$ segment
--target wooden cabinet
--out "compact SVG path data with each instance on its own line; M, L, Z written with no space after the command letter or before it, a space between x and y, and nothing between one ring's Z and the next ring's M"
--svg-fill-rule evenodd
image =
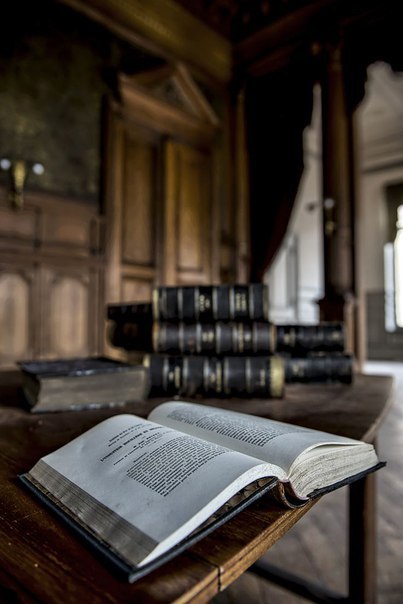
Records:
M163 266L163 276L165 285L207 283L217 279L212 262L214 241L212 203L213 194L211 181L212 165L211 156L206 152L172 141L167 141L165 150L166 156L165 207Z
M0 265L0 366L12 364L15 360L34 357L38 350L38 345L35 330L35 317L38 313L38 289L37 272L34 265L30 263L26 265L20 262L5 262L4 258Z
M101 220L95 208L83 203L36 194L26 196L26 206L20 210L14 210L8 204L6 191L0 192L0 367L13 365L17 360L32 358L63 358L101 353L102 347L102 331L104 319L103 298L103 256L101 242Z
M161 209L160 190L160 140L152 131L123 121L115 111L111 109L107 125L108 141L106 164L106 292L107 302L115 302L150 299L152 287L159 277Z
M232 250L235 246L229 236L233 214L223 172L226 141L220 120L185 67L178 65L138 75L120 77L120 102L110 101L105 117L105 144L103 162L103 211L93 205L45 194L26 193L24 207L19 210L11 209L5 190L0 190L0 368L23 358L62 358L112 352L105 336L105 308L108 303L151 300L153 286L161 284L198 284L220 282L223 274L233 274ZM229 241L231 245L230 258L225 247Z
M106 218L106 302L141 301L150 300L152 288L157 284L203 283L219 281L219 209L214 188L215 181L215 135L220 126L219 120L184 66L160 69L130 77L122 75L120 82L122 104L110 103L107 125L105 202Z
M67 265L54 265L48 264L40 269L41 289L43 295L41 307L42 314L40 342L41 346L40 357L62 358L75 357L94 355L100 352L99 341L99 329L103 321L102 310L99 306L99 285L100 277L98 268L83 265L75 266L71 262Z

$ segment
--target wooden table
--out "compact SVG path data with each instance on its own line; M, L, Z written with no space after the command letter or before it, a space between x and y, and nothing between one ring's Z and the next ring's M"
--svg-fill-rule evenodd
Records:
M57 448L108 416L126 411L144 416L161 401L156 399L114 410L104 410L39 414L30 414L21 403L18 373L7 372L0 375L0 602L82 603L171 602L206 602L242 574L310 509L312 503L299 510L286 510L263 498L186 552L151 574L132 585L121 582L56 518L18 484L15 476L29 469L40 457ZM357 376L353 386L337 385L289 385L285 400L209 400L205 403L292 422L373 442L392 397L392 378L385 376ZM374 556L374 475L352 485L350 504L351 527L350 534L350 602L374 602L375 561ZM269 570L254 566L255 572L264 573L268 570L273 579L282 582L284 577L277 577Z

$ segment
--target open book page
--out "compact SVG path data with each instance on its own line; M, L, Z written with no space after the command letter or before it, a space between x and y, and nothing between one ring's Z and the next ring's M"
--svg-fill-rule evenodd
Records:
M148 416L153 420L193 435L202 437L220 445L236 450L281 467L292 483L295 493L304 498L316 489L323 488L374 466L377 462L377 457L372 445L344 437L267 419L192 403L175 401L161 404Z
M202 405L177 401L173 401L160 405L149 414L150 419L173 428L211 441L279 466L288 474L294 461L300 454L317 445L324 444L362 444L358 442L347 438L264 418Z
M120 555L131 564L142 565L166 551L189 534L232 496L251 482L267 476L285 477L282 470L237 452L131 415L119 415L105 421L38 462L29 474L97 535L109 542Z

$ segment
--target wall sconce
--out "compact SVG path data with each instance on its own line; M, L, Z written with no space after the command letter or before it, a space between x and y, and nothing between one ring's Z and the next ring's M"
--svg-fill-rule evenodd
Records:
M337 225L334 219L335 200L331 198L326 198L323 203L324 209L324 218L325 218L324 222L325 236L331 237L335 233Z
M41 163L28 161L20 159L11 160L7 158L2 158L0 161L0 166L1 170L9 172L10 178L10 184L9 197L11 205L14 209L22 209L24 202L24 189L29 173L32 172L37 175L42 175L44 172L44 167Z

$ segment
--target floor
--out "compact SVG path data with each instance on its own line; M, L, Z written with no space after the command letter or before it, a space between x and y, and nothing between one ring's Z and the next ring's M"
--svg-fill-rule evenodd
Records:
M366 363L364 372L374 374L393 374L395 378L395 404L380 430L378 441L378 452L380 457L387 461L387 466L380 471L377 478L378 490L378 604L402 604L403 597L403 363L375 362ZM292 559L293 572L309 579L324 583L329 588L342 593L346 593L347 579L345 561L347 546L345 535L347 501L345 488L324 497L300 522L265 555L266 561L287 569ZM214 599L214 604L303 604L307 601L246 572L242 577Z

